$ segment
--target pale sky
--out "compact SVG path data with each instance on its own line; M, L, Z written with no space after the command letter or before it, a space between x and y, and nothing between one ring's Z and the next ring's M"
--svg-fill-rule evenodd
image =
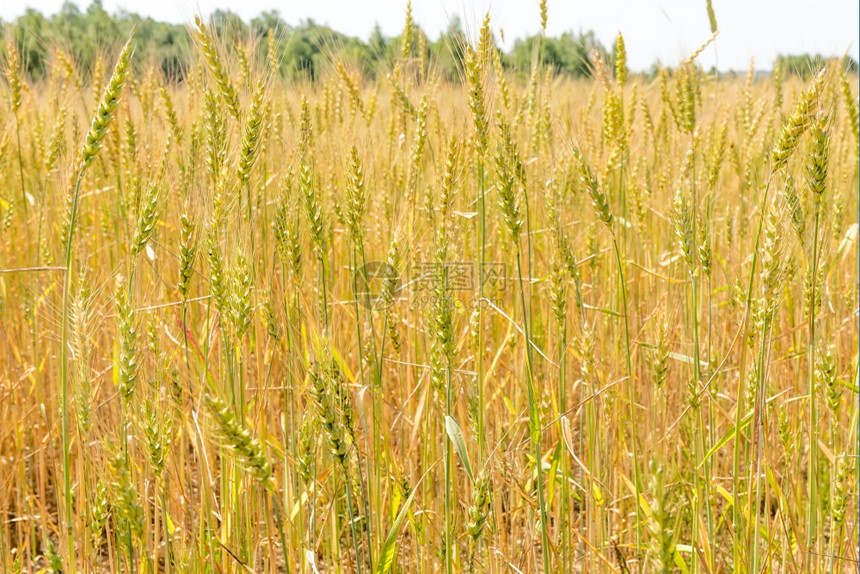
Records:
M860 4L857 0L713 0L720 35L715 48L709 48L698 60L708 70L718 58L719 69L746 70L752 57L758 69L770 69L776 54L820 53L826 56L847 54L860 61L860 41L858 35ZM548 0L548 35L559 35L565 31L593 30L605 46L611 46L618 31L624 35L630 69L646 70L658 59L667 65L676 65L710 36L705 0ZM247 21L264 10L278 9L283 19L292 25L307 17L349 35L367 38L376 22L388 36L398 35L402 29L407 0L103 0L104 7L111 12L121 8L160 20L178 23L190 22L195 12L209 13L217 8L230 9ZM496 0L413 0L413 18L434 40L455 14L460 16L467 30L476 32L485 12L489 10L494 31L504 31L503 49L510 49L514 39L539 31L538 1ZM0 0L0 18L8 22L30 6L48 14L58 11L64 0ZM90 0L74 0L82 9Z

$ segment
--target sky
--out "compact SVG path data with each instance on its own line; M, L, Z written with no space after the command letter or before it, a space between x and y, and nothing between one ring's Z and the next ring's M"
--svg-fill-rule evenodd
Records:
M860 3L856 0L712 0L720 33L714 46L701 55L698 61L707 69L716 63L720 70L746 70L753 58L757 69L770 69L777 54L821 53L826 56L849 55L860 61L860 42L858 30ZM620 30L625 40L631 70L647 70L657 60L670 67L682 61L711 35L704 0L548 0L548 35L559 35L565 31L594 30L599 40L609 47ZM224 0L103 0L104 7L111 12L121 9L173 23L190 22L195 13L209 14L217 8L233 10L246 21L265 10L277 9L289 24L308 18L346 34L366 39L377 22L386 36L398 35L403 28L406 0ZM413 0L413 19L434 39L456 14L475 36L485 12L489 10L492 26L505 51L512 46L514 40L540 31L538 0ZM0 0L0 18L8 22L31 7L47 14L58 12L64 0ZM75 0L82 9L89 5L89 0Z

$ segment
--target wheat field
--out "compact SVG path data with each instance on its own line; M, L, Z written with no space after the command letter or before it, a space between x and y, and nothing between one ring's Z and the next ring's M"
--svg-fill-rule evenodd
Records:
M696 57L720 44L716 33L679 66L652 78L628 72L620 33L613 61L594 53L589 81L556 76L538 52L525 78L503 70L488 17L464 52L460 81L447 81L415 45L408 16L399 57L386 73L369 80L356 65L332 57L316 81L288 81L278 75L274 35L239 54L222 44L203 19L190 24L195 62L181 84L135 59L135 39L107 51L88 72L57 47L44 80L26 78L14 42L7 44L0 156L0 572L493 572L847 573L857 570L858 340L858 78L835 61L803 78L776 67L772 76L725 77L701 69Z

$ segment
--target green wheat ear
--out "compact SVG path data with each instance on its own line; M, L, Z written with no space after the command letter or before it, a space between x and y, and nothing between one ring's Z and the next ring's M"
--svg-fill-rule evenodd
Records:
M120 340L119 377L118 388L122 397L126 401L130 401L134 394L138 378L138 368L137 345L138 333L135 323L134 310L130 301L127 282L122 276L118 276L115 297L116 304L117 328Z
M197 254L197 235L195 226L189 215L187 205L186 208L180 216L180 262L179 279L177 285L179 291L183 298L187 298L194 269L193 269Z
M619 32L616 39L616 59L615 63L616 71L616 79L620 87L624 87L626 83L628 73L626 51L624 40L621 32Z
M712 4L712 0L707 0L706 5L709 22L710 29L712 33L716 32L718 28L714 10Z
M311 385L310 394L313 400L319 422L324 432L331 453L342 467L346 469L348 448L344 426L337 415L337 411L332 399L332 390L329 383L325 367L315 362L309 372Z
M244 468L248 472L268 488L273 486L271 481L273 473L272 465L259 441L253 437L242 421L237 418L230 407L219 398L208 393L204 398L205 403L215 424L216 433L225 445L236 454Z
M356 146L352 145L350 149L350 155L349 170L347 174L348 187L347 208L346 218L348 225L350 236L354 241L359 242L362 234L362 227L366 206L367 198L365 187L364 172L361 159Z
M20 63L16 43L10 34L6 49L7 59L7 63L4 70L10 92L12 108L15 113L22 107L22 101L23 85L20 73Z
M405 61L410 57L412 44L413 24L411 0L407 4L405 21L401 44L401 56Z
M676 192L673 203L673 220L680 253L691 273L695 273L695 255L691 208L689 199L683 189L679 187Z
M781 130L777 143L772 152L773 172L777 171L785 167L789 158L798 145L801 137L810 125L811 119L811 110L823 87L825 70L821 70L813 79L807 89L798 101L793 112Z
M138 215L137 226L132 242L131 253L133 258L143 251L149 241L154 233L158 218L158 211L159 189L156 183L150 183L147 187L144 197L143 205Z
M483 67L479 57L471 46L467 46L464 59L465 68L469 92L469 105L473 118L475 137L475 153L481 161L485 157L488 146L488 119L484 99L483 76Z
M144 510L142 506L130 472L128 462L120 450L110 457L109 464L112 476L111 487L113 501L112 506L118 523L124 527L122 529L138 538L143 536L145 528Z
M130 37L122 49L113 74L104 93L93 118L91 126L86 136L86 142L81 151L81 171L91 165L100 148L103 141L107 134L108 128L112 120L128 75L131 58L133 53L132 41Z
M498 127L500 134L500 138L496 145L495 165L498 183L498 200L509 234L515 245L518 250L518 243L523 224L516 191L516 184L517 178L513 168L515 164L511 155L514 145L510 128L503 118L502 113L498 112Z
M827 117L822 117L811 128L813 143L812 149L809 155L806 167L808 178L808 185L811 192L812 190L816 210L820 206L825 189L828 170L829 157L828 153L829 141L827 126Z
M614 217L609 206L607 197L600 187L599 183L591 168L586 162L578 150L574 150L574 155L577 162L577 166L581 179L586 191L591 199L598 219L611 229L614 221Z
M236 120L240 120L240 108L238 95L226 72L217 49L212 38L210 37L207 26L199 16L195 14L195 26L194 35L198 42L207 64L218 87L219 92L225 101L230 112Z
M240 340L249 329L251 325L253 310L252 296L253 282L249 263L245 255L239 254L235 265L230 277L231 281L230 292L231 317L236 337Z
M264 117L264 106L265 84L259 79L252 96L252 100L248 114L244 137L242 142L237 174L241 183L247 182L250 176L250 172L257 158L259 149Z

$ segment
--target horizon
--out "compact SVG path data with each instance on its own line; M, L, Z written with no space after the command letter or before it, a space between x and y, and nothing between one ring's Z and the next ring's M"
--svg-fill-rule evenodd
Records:
M735 0L714 3L719 34L715 42L698 59L704 69L715 67L721 72L742 72L748 70L752 58L756 72L770 71L777 56L819 54L826 58L848 56L860 62L860 34L856 25L860 17L860 4L846 0L777 2L766 0L747 7ZM596 39L609 48L619 30L627 43L629 68L634 72L647 72L656 64L673 67L708 39L710 31L704 2L689 3L679 0L644 2L587 0L574 6L572 2L549 2L547 36L557 37L566 32L594 31ZM209 17L216 10L232 11L246 22L265 11L275 10L288 25L295 26L309 20L343 34L367 41L377 25L386 37L398 36L402 32L407 0L372 0L361 4L364 9L355 10L356 3L345 0L321 0L310 6L300 2L282 2L275 7L273 0L247 0L239 5L228 6L179 0L156 4L133 0L107 0L100 3L112 15L125 12L173 24L189 24L196 12ZM484 0L435 0L431 2L412 2L413 21L433 40L457 17L465 33L473 37L485 12L489 10L492 27L501 48L508 52L517 40L540 32L538 2L519 3ZM0 7L0 19L11 22L32 8L49 17L60 12L64 0L27 0L17 5ZM70 2L84 13L91 2L84 0ZM750 27L763 22L770 24L753 35ZM795 16L798 11L804 13L803 19Z

